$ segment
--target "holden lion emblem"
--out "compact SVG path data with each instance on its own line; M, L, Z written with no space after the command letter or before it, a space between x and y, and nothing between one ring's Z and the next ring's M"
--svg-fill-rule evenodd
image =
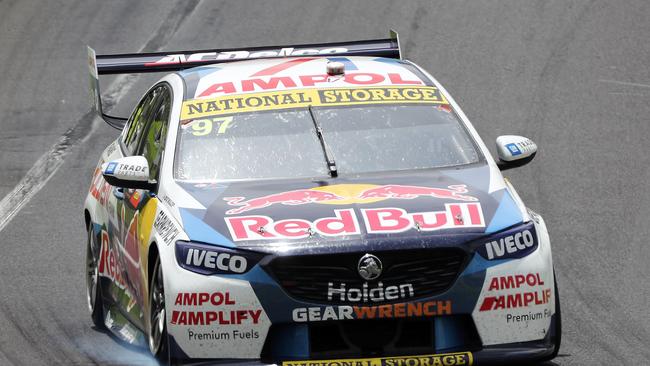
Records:
M371 254L366 254L358 261L358 272L361 277L366 280L373 280L377 278L381 275L382 271L382 262L375 256Z

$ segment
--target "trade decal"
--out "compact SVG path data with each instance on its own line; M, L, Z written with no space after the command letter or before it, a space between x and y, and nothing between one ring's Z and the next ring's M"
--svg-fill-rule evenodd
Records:
M522 153L515 143L509 143L511 144L507 144L506 146L513 156L521 155Z
M107 166L105 172L105 174L113 175L118 164L117 162L109 162Z
M109 162L104 170L104 174L111 175L122 179L124 178L144 175L148 175L148 167L134 164L121 163L115 162Z
M220 96L215 98L186 100L182 105L181 120L197 119L205 117L238 113L299 108L316 107L385 104L393 103L402 104L448 104L447 100L436 87L424 86L395 86L391 87L369 87L326 89L308 89L277 91Z
M406 356L356 359L319 360L291 361L284 361L281 366L464 366L473 364L473 355L469 352L462 352L460 353L434 354L430 355Z
M452 314L452 304L451 300L432 300L428 301L389 304L372 306L354 306L346 305L314 307L301 307L293 309L292 314L292 318L294 322L337 321L344 320L381 319L421 317L431 317Z

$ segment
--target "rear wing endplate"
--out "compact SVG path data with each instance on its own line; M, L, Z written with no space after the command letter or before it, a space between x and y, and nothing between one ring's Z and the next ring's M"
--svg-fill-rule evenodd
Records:
M315 56L371 56L401 59L401 51L397 32L391 30L389 38L383 39L313 44L259 47L236 49L221 49L165 52L130 54L97 55L93 49L88 46L88 61L90 70L90 84L93 107L100 116L111 126L121 130L128 119L106 115L103 111L99 83L99 75L177 71L203 65L229 62L249 59Z

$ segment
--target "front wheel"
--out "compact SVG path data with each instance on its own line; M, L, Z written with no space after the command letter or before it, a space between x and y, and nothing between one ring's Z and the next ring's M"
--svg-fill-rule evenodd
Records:
M101 288L99 284L99 272L98 267L101 248L97 244L97 240L94 234L92 223L88 225L87 245L86 250L86 273L87 301L89 310L91 314L91 318L93 323L97 328L101 329L105 328L103 316L103 300L101 294Z
M558 354L560 349L562 336L562 321L561 312L560 297L556 279L554 274L555 298L555 313L556 317L555 322L555 342L554 350L550 358L555 358Z
M560 349L562 336L562 329L561 308L558 289L556 277L554 273L555 302L555 316L554 331L551 337L551 341L553 342L554 346L552 354L545 358L540 361L549 361L555 358L558 354Z
M148 339L149 346L151 353L162 363L166 365L169 361L167 332L166 325L166 320L165 299L164 286L162 268L160 264L160 259L158 256L155 263L150 285L149 305L150 307L150 323Z

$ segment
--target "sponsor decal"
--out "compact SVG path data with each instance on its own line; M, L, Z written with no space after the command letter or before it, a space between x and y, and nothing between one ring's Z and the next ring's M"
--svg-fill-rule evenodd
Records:
M228 217L224 218L234 241L248 240L277 239L296 239L309 237L316 233L325 236L337 236L360 235L359 221L353 209L343 210L334 210L335 216L318 219L312 222L304 219L290 219L275 221L268 216L258 215ZM395 233L407 231L415 228L420 231L433 231L445 229L452 229L476 227L484 227L485 225L480 203L455 203L445 205L445 210L436 211L409 213L400 208L384 208L362 209L362 217L366 230L370 234Z
M169 245L172 241L179 233L180 231L164 211L160 210L154 222L154 227L167 245Z
M525 230L521 232L501 239L497 241L492 241L485 244L488 257L488 259L492 259L496 257L502 257L507 254L515 253L519 250L525 250L532 247L534 244L533 236L530 230Z
M475 305L472 314L478 332L484 345L491 345L539 340L543 339L547 336L551 326L551 320L555 310L555 301L553 289L554 283L550 257L544 258L544 253L540 255L531 255L516 261L505 261L486 269L486 277ZM525 273L521 269L529 269Z
M460 353L434 354L430 355L409 356L387 357L376 358L354 359L322 360L288 361L283 361L282 366L448 366L473 365L473 355L469 352L462 352Z
M506 322L509 323L521 323L521 322L525 323L546 318L550 318L552 314L548 308L544 308L543 311L531 312L526 313L528 314L509 314L511 313L506 314Z
M243 92L261 92L279 89L300 88L307 88L323 86L330 87L334 82L338 87L342 84L351 87L378 86L394 86L423 85L422 81L418 79L409 81L408 77L413 77L411 73L406 74L394 73L375 73L347 72L343 76L332 77L326 74L306 75L275 76L260 78L266 74L263 70L253 75L258 78L238 80L236 82L228 81L213 84L196 94L198 98L214 97L220 95L224 95ZM270 68L270 75L274 74L282 70ZM411 93L403 98L416 98ZM312 95L316 95L317 91L311 90ZM302 59L309 61L312 59ZM288 64L291 66L296 64Z
M267 50L251 52L246 50L227 51L219 52L206 52L183 54L172 54L164 56L154 62L146 63L145 66L155 66L173 64L179 64L203 62L209 63L213 61L224 60L235 60L261 58L278 57L321 55L327 55L344 53L348 52L348 48L343 47L317 48L298 48L288 47L277 50Z
M457 228L484 227L485 223L480 203L476 197L469 195L466 185L453 185L443 188L401 185L341 184L278 193L250 199L243 197L224 197L228 205L237 207L226 211L227 216L277 205L285 205L292 206L308 204L321 204L340 205L373 203L389 199L410 200L427 197L473 203L453 203L445 204L445 210L409 213L399 208L384 208L362 209L362 218L368 233L393 233L406 231L414 228L420 231L431 231ZM297 239L309 237L317 233L324 236L344 236L360 234L359 219L353 209L334 210L334 216L321 218L312 222L301 219L291 219L276 221L267 216L261 215L238 216L225 218L233 240L276 239Z
M295 308L292 312L292 318L294 322L338 321L343 320L380 319L422 317L429 317L452 314L452 302L449 300L431 300L433 301L400 303L371 306L351 306L347 305L316 307L305 307Z
M262 256L255 253L241 252L235 251L210 245L204 245L178 241L176 244L176 255L177 261L181 267L194 272L204 274L239 274L244 273L254 266Z
M174 337L180 348L191 358L214 358L215 353L227 359L259 357L271 323L268 317L248 281L217 276L202 276L187 274L192 278L169 283L170 291L166 295L168 329L170 336Z
M217 269L225 272L242 273L246 271L247 267L247 260L243 256L231 255L227 253L220 253L193 248L189 248L187 251L185 264L189 266L201 266L208 269Z
M226 305L236 305L235 299L231 296L230 292L214 292L212 293L203 292L199 293L178 293L174 305L176 307L192 307L192 310L172 310L172 314L170 323L174 325L186 325L190 326L203 325L227 325L258 324L262 313L262 309L209 310L211 311L196 308L204 305L210 305L217 308Z
M521 274L497 277L493 277L490 281L488 292L514 289L519 290L507 294L493 295L485 296L479 309L480 312L507 309L513 309L532 306L549 304L551 300L551 289L546 287L544 282L541 278L539 273L530 273L525 275Z
M185 120L226 114L298 108L325 106L342 106L395 103L402 104L409 103L438 105L449 103L436 87L424 86L395 86L393 87L374 87L330 89L325 90L313 89L292 90L222 96L208 99L197 99L185 101L182 106L181 120Z
M102 229L101 234L101 253L98 268L98 272L100 276L108 278L120 288L122 289L126 289L126 283L122 275L122 270L120 267L115 250L110 246L109 239L109 233Z
M405 284L389 286L384 287L381 281L371 288L367 282L363 283L362 288L347 287L346 283L341 283L336 285L332 282L328 283L327 299L330 301L355 302L380 302L408 298L414 296L413 284Z
M537 248L537 241L536 232L533 224L526 224L523 228L519 227L502 232L480 244L478 251L483 257L489 260L498 259L521 258L529 254Z
M235 329L231 331L217 331L213 330L201 331L196 331L191 329L187 329L187 334L188 340L194 341L198 341L217 340L221 341L238 340L251 340L260 338L260 333L255 330L241 330Z
M318 219L313 222L300 219L292 219L275 221L271 218L267 216L247 216L229 217L225 218L226 223L232 236L233 240L272 239L280 238L291 239L306 238L316 233L325 236L335 236L356 235L360 234L360 227L355 213L353 209L346 209L344 210L334 210L334 217L327 217Z

